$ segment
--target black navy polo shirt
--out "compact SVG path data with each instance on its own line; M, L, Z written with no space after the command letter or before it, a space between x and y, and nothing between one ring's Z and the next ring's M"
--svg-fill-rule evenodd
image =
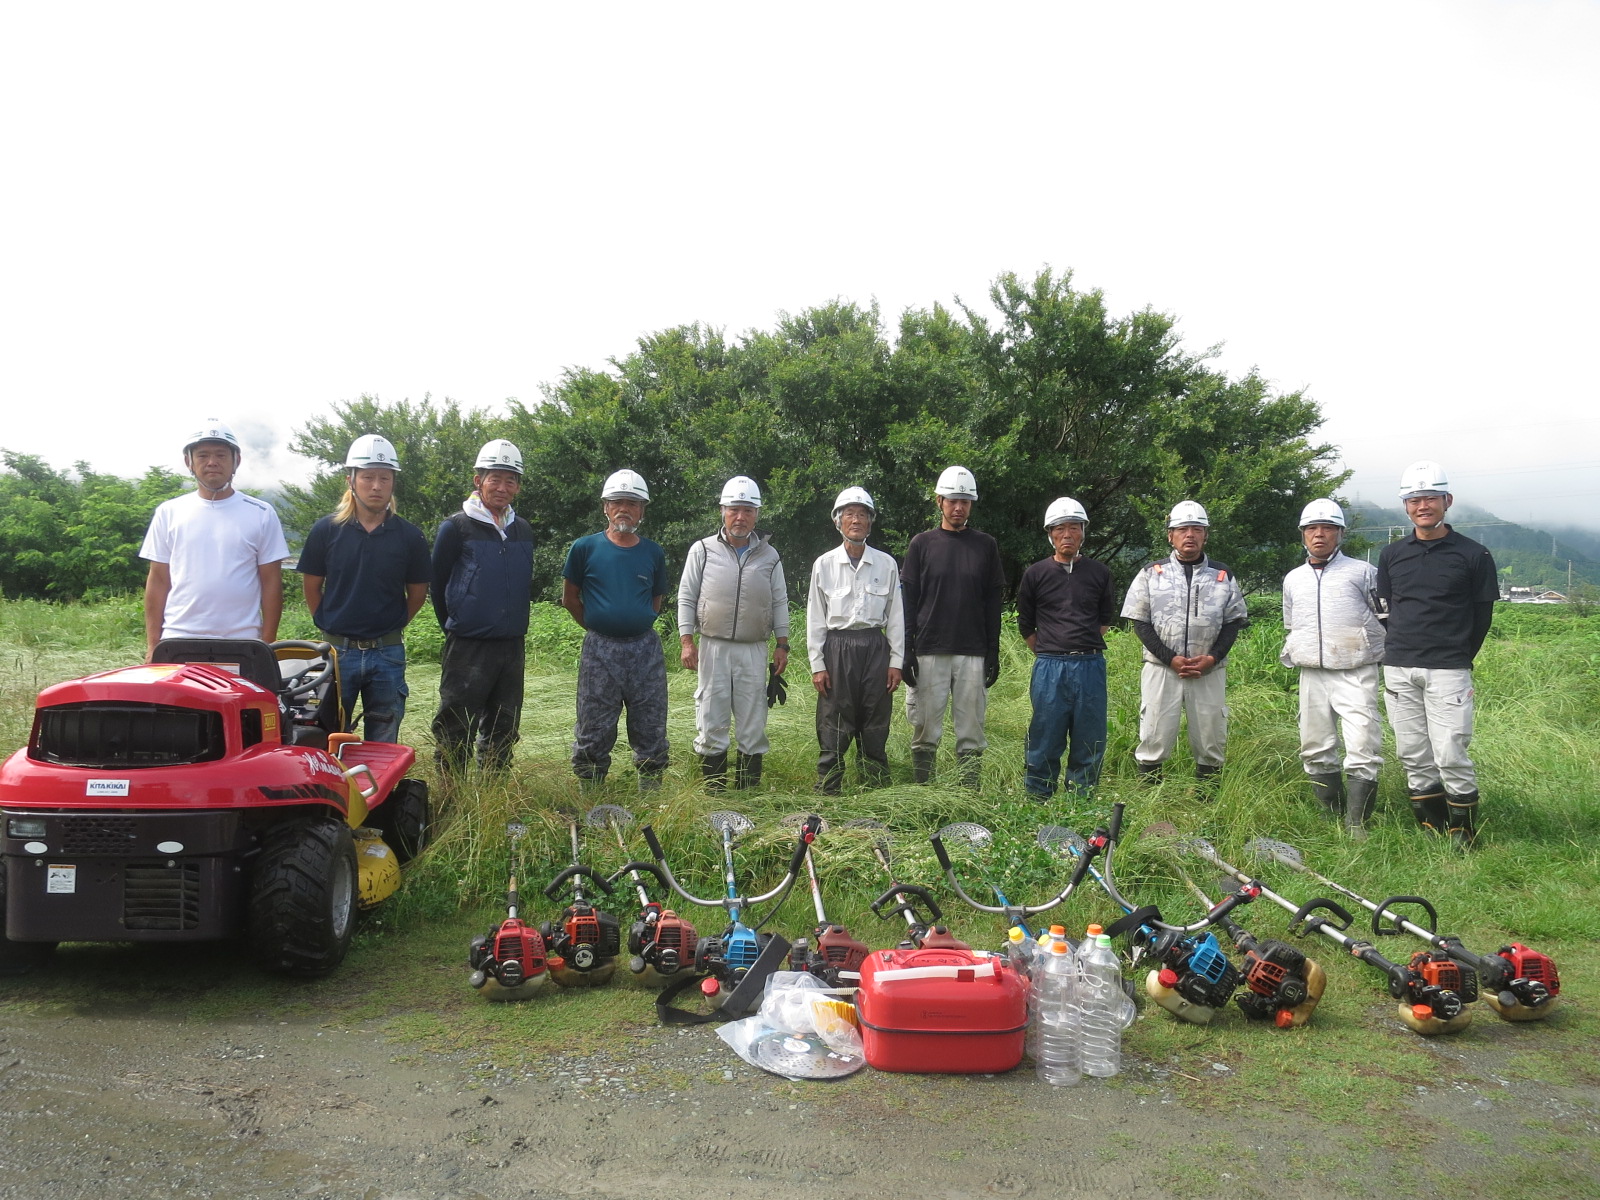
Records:
M420 528L390 513L381 525L370 533L356 520L336 524L331 516L321 518L310 531L299 558L298 569L302 574L324 577L324 593L313 618L318 628L329 634L355 640L375 639L404 628L407 616L406 585L430 582L432 576L430 550Z
M1499 596L1496 566L1487 547L1450 529L1444 538L1426 541L1413 535L1385 547L1379 557L1376 592L1389 606L1383 665L1446 669L1470 668L1489 626L1493 603Z

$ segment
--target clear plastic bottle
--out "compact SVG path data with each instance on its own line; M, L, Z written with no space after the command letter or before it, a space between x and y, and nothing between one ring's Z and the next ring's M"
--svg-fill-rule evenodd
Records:
M1036 943L1029 939L1022 928L1014 926L1009 930L1006 951L1006 957L1009 963L1019 974L1025 978L1030 976L1035 955Z
M1034 1056L1037 1074L1041 1081L1056 1086L1071 1086L1081 1082L1079 1035L1077 1024L1077 1006L1074 1000L1078 975L1063 932L1059 939L1053 939L1048 956L1036 964L1033 980L1034 993L1037 997L1038 1042Z
M1102 934L1092 940L1082 965L1078 989L1079 1011L1079 1038L1082 1073L1096 1077L1108 1077L1120 1071L1120 1045L1125 994L1123 990L1120 964L1107 936Z

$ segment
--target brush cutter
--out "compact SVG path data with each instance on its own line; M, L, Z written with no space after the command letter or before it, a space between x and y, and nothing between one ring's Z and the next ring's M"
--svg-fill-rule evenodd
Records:
M1129 934L1135 968L1143 957L1153 958L1159 966L1147 972L1145 993L1159 1006L1186 1023L1208 1024L1237 990L1242 976L1225 954L1213 932L1196 933L1209 922L1192 927L1173 926L1163 922L1156 907L1134 908L1116 889L1109 876L1110 856L1120 829L1122 805L1114 806L1111 830L1097 829L1089 841L1063 826L1045 826L1038 833L1040 845L1064 847L1081 862L1090 860L1097 845L1107 853L1107 873L1090 865L1088 871L1125 915L1106 930L1112 937Z
M782 967L791 945L776 933L759 933L761 927L777 912L793 886L810 842L815 836L821 818L807 817L798 834L797 843L783 879L773 889L755 897L739 895L733 863L734 836L755 828L749 818L737 812L717 811L707 818L722 837L726 896L719 899L700 898L687 891L674 876L651 825L641 829L667 885L694 905L725 908L731 923L721 936L699 938L695 951L692 976L668 985L657 1001L658 1016L666 1023L695 1023L744 1015L760 1005L766 978ZM731 987L729 996L713 1014L699 1015L672 1008L669 1002L698 977L703 995L710 998ZM748 926L741 918L746 908L773 901L762 920Z
M570 885L570 899L556 920L544 922L539 929L549 950L549 965L552 976L559 985L569 987L603 985L612 977L621 946L620 929L617 918L596 908L585 896L584 880L589 880L606 895L612 894L613 888L606 878L581 862L578 821L575 814L568 815L572 860L542 891L553 900Z
M953 936L942 922L942 910L930 890L924 887L898 881L890 854L888 830L880 823L867 817L847 822L844 828L862 829L874 832L872 847L874 855L889 877L890 884L887 890L870 905L872 911L880 920L888 920L897 915L903 916L907 924L907 936L899 945L900 950L921 948L970 950L969 945Z
M1438 918L1434 907L1423 897L1396 895L1376 904L1305 866L1300 851L1289 843L1262 837L1248 842L1244 850L1259 862L1274 861L1311 878L1372 911L1373 936L1395 936L1402 932L1412 934L1477 974L1483 998L1501 1018L1510 1021L1540 1020L1552 1011L1560 991L1559 975L1553 959L1516 942L1502 947L1495 955L1479 955L1467 949L1458 937L1437 933ZM1420 908L1428 922L1426 929L1401 914L1399 908Z
M842 977L847 987L859 981L859 967L871 951L867 946L853 938L846 927L830 921L826 915L811 846L808 841L803 857L817 921L811 936L796 939L789 953L789 970L810 972L832 987L840 986ZM826 829L826 823L816 815L792 814L783 818L781 824L802 830L808 822L815 821L819 832Z
M998 906L985 904L972 897L963 887L956 875L953 863L944 843L946 838L956 838L971 848L980 849L992 845L993 835L986 827L972 822L955 822L944 826L933 835L930 841L947 880L954 891L967 904L980 911L1002 915L1008 928L1016 925L1033 937L1033 932L1026 922L1027 918L1050 910L1060 905L1075 891L1087 873L1098 847L1092 847L1081 857L1065 887L1051 899L1036 905L1013 905L996 883L985 881L1000 902Z
M652 875L665 895L671 890L661 869L653 862L629 861L606 879L613 888L624 874L630 876L639 899L640 910L628 930L629 970L648 986L661 986L667 978L692 965L698 935L693 925L651 898L640 873ZM590 810L585 819L588 825L609 825L614 832L619 848L628 853L621 826L633 822L633 816L627 809L617 805L599 805Z
M1219 922L1245 957L1242 979L1244 987L1233 999L1246 1017L1256 1020L1270 1020L1279 1028L1295 1028L1309 1021L1325 990L1326 976L1322 968L1299 949L1281 940L1256 938L1229 917L1225 916ZM1209 910L1218 906L1180 867L1179 872L1187 886ZM1232 882L1226 884L1232 892Z
M1298 906L1222 859L1213 846L1203 838L1189 837L1179 841L1179 849L1203 860L1243 885L1242 889L1272 901L1291 913L1290 932L1300 937L1303 929L1318 933L1337 943L1351 955L1382 972L1387 977L1389 994L1398 1001L1397 1016L1406 1026L1425 1037L1466 1029L1471 1020L1470 1004L1477 996L1477 975L1442 952L1419 951L1403 966L1382 956L1371 943L1345 935L1354 919L1349 912L1332 900L1316 898Z
M526 831L525 824L514 822L507 826L511 868L507 895L508 917L490 929L487 935L474 938L469 947L468 964L473 970L468 982L491 1000L520 1000L530 997L549 977L544 939L538 930L519 918L518 875L521 865L519 844Z

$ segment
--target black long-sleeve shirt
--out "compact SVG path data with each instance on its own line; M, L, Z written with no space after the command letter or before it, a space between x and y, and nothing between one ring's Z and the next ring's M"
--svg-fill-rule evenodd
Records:
M1062 654L1104 651L1105 645L1101 629L1110 624L1118 612L1109 569L1096 560L1080 557L1070 564L1059 563L1053 556L1030 565L1021 578L1016 596L1018 628L1023 639L1035 636L1034 650L1039 654Z
M1443 538L1424 541L1413 535L1383 548L1377 568L1376 592L1389 606L1383 665L1446 669L1470 668L1492 622L1493 604L1498 598L1498 576L1492 556L1485 546L1452 530Z
M997 544L992 536L970 528L955 533L941 528L918 533L910 542L901 572L908 650L917 654L942 654L976 656L998 662L1002 602L1005 580Z

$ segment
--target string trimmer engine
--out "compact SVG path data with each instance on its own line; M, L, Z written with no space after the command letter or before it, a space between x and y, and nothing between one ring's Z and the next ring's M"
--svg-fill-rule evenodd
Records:
M1242 979L1240 971L1227 958L1214 934L1209 932L1199 937L1165 929L1147 942L1146 951L1161 964L1158 974L1159 983L1191 1003L1212 1009L1223 1008L1239 987Z
M1280 1013L1298 1007L1311 997L1307 979L1307 956L1296 947L1277 939L1261 939L1247 951L1242 973L1245 989L1234 1000L1247 1017L1278 1022Z
M584 900L575 900L564 909L556 920L543 923L540 932L553 959L561 959L560 963L552 962L552 968L559 971L562 967L581 972L588 972L614 960L619 954L621 945L620 926L617 918L598 909Z
M648 967L665 977L674 974L679 970L694 963L700 939L694 926L656 901L645 904L630 927L627 944L630 955L630 970L639 975Z
M490 929L487 936L474 938L469 947L468 965L474 970L469 982L475 988L483 989L491 979L504 988L516 988L523 984L543 982L548 967L545 942L539 931L519 918L509 917Z
M1430 1006L1438 1017L1448 1020L1478 998L1478 977L1475 971L1455 961L1443 952L1420 950L1411 956L1407 966L1413 979L1408 988L1397 979L1391 979L1390 994L1397 999Z

